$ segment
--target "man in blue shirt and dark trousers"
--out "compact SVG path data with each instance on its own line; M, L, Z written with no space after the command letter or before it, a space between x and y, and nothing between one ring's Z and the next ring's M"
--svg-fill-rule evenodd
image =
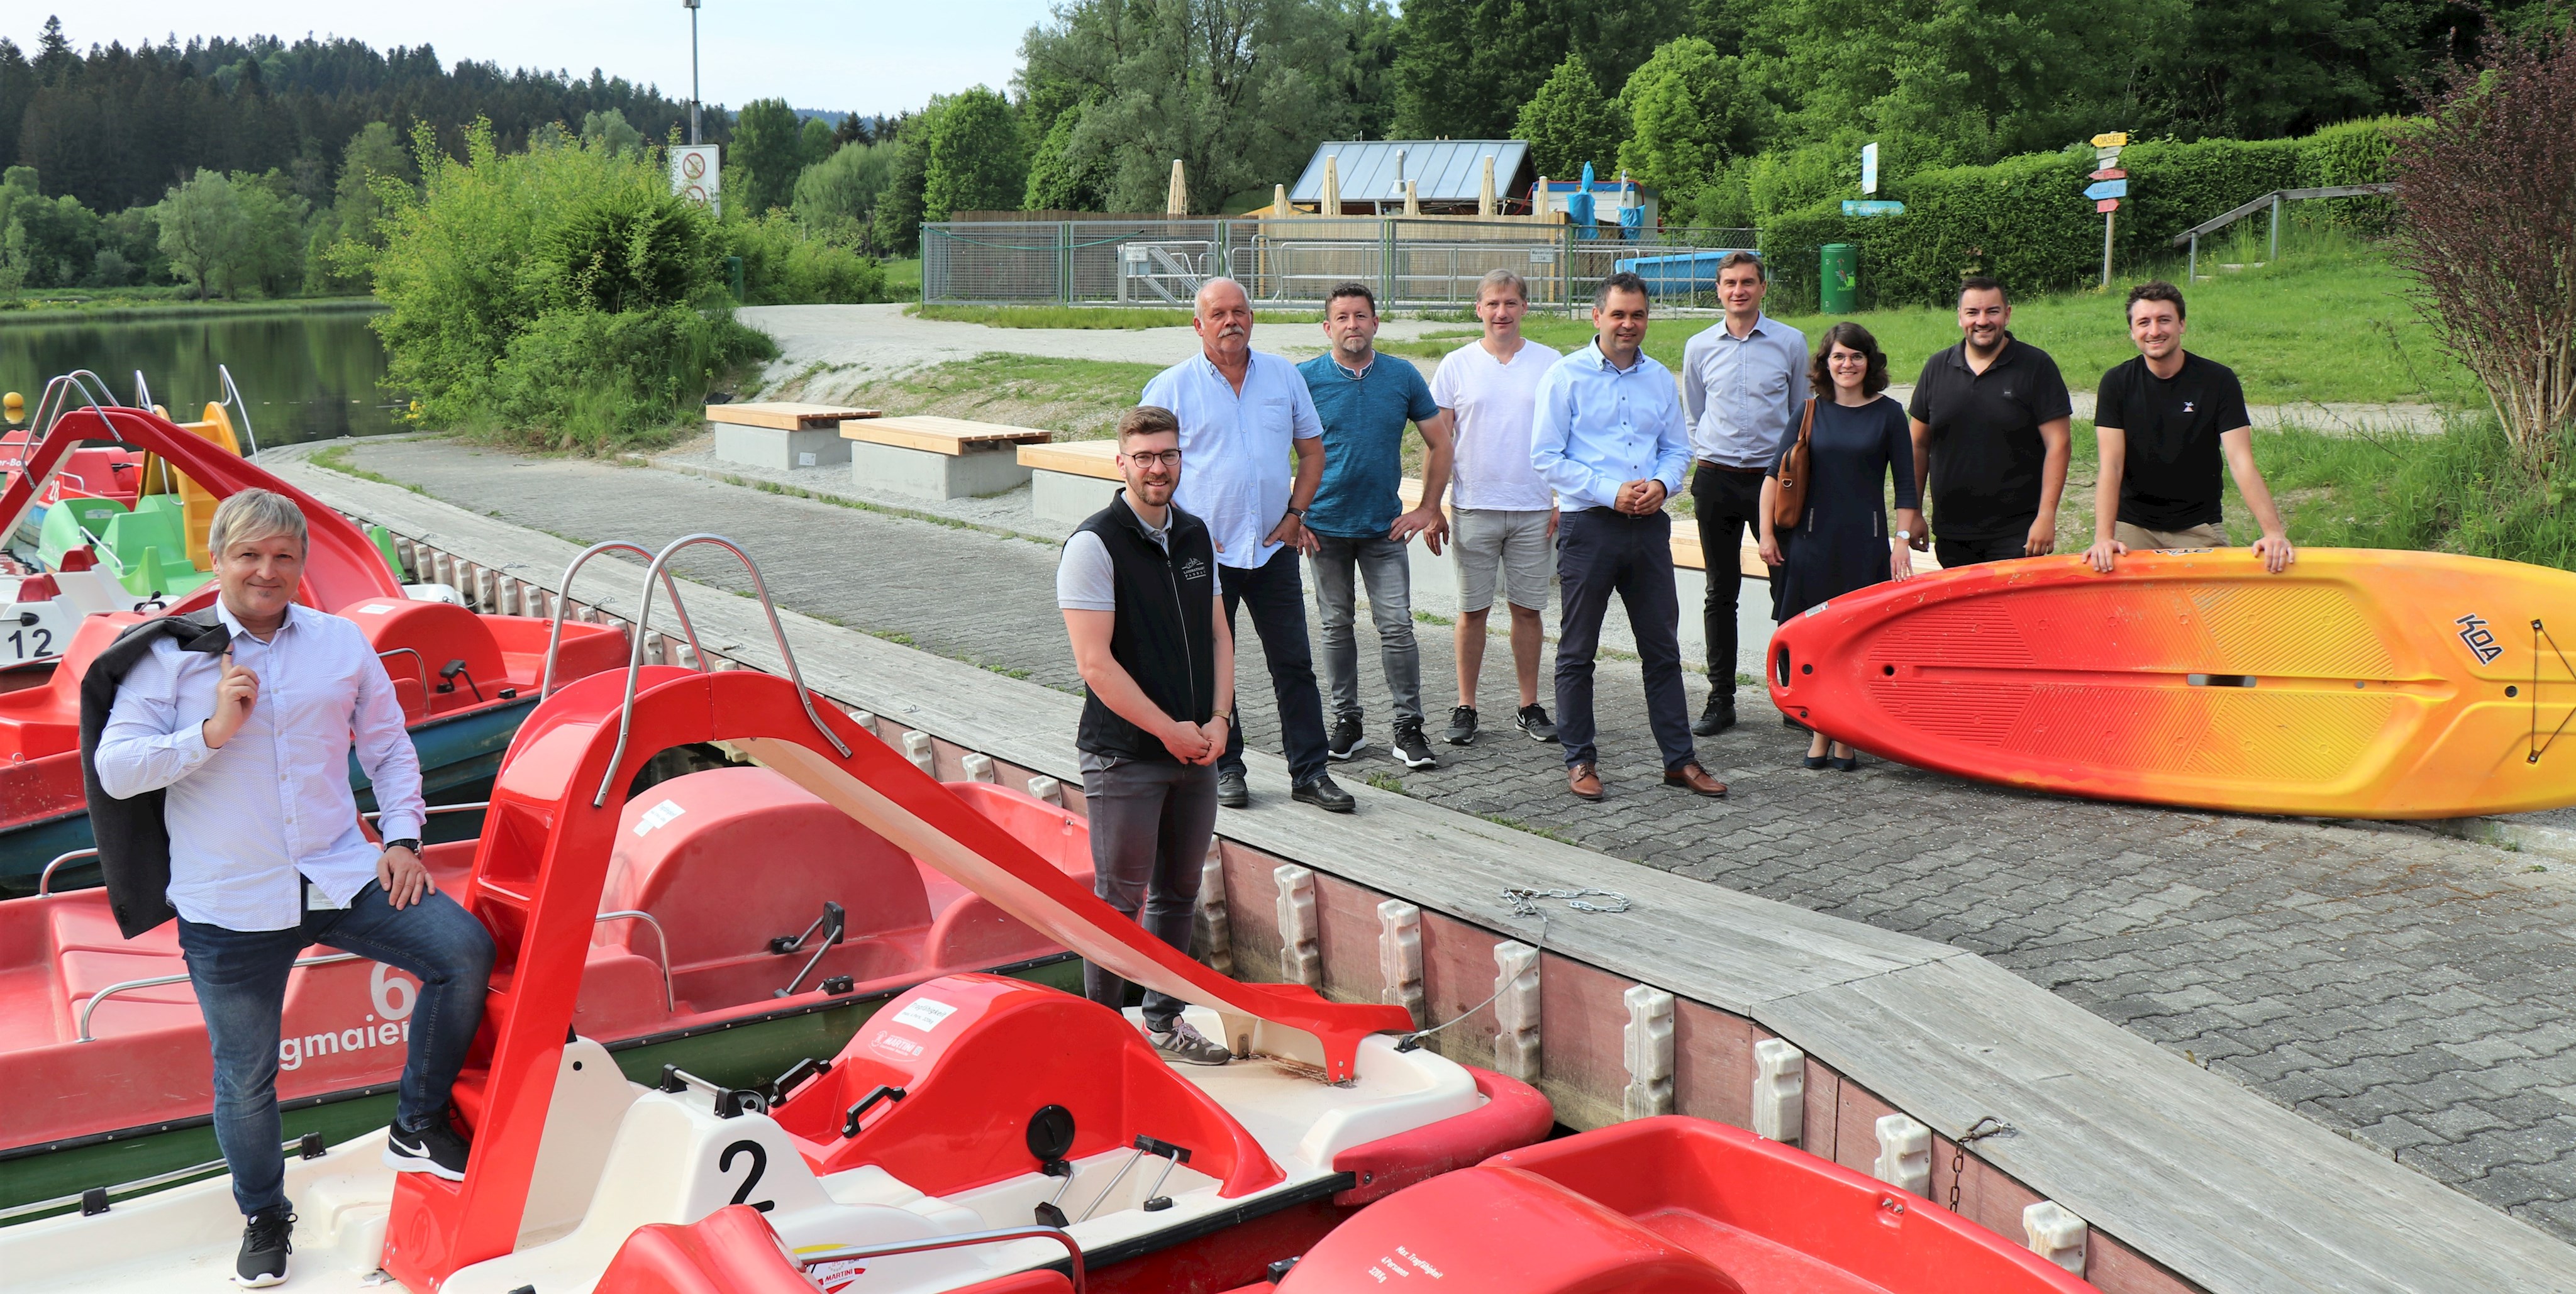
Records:
M1423 732L1419 655L1412 626L1407 543L1418 534L1437 557L1449 527L1441 505L1451 467L1450 415L1441 409L1416 366L1403 359L1383 360L1372 348L1379 324L1370 288L1345 282L1329 295L1323 327L1334 349L1299 365L1322 425L1326 456L1322 482L1304 522L1318 544L1312 555L1332 715L1327 752L1333 760L1348 760L1366 745L1357 679L1356 582L1364 579L1395 713L1391 739L1396 757L1413 770L1438 766ZM1403 430L1410 419L1427 443L1421 503L1408 512L1400 499Z
M1562 603L1555 681L1559 724L1572 793L1589 801L1604 798L1594 742L1593 673L1601 623L1613 592L1622 600L1642 662L1648 714L1662 758L1665 783L1708 796L1724 796L1727 787L1706 773L1695 757L1677 636L1679 609L1670 551L1671 520L1663 509L1691 456L1676 380L1667 368L1641 352L1650 309L1646 284L1633 272L1606 277L1594 297L1595 342L1560 359L1540 382L1532 447L1533 466L1561 500L1558 564Z

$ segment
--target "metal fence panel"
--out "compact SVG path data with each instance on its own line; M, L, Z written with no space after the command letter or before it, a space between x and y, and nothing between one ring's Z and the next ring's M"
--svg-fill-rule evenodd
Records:
M1426 218L1294 217L1223 220L1151 219L939 223L923 225L924 300L935 303L1025 303L1186 305L1206 278L1225 273L1240 281L1256 304L1318 307L1341 282L1366 283L1388 308L1462 310L1471 309L1479 280L1493 269L1510 269L1530 282L1533 305L1576 310L1587 304L1601 280L1624 266L1642 273L1660 300L1704 305L1718 254L1755 247L1754 230L1669 227L1628 231L1606 226L1590 231L1560 223L1510 219L1487 221Z

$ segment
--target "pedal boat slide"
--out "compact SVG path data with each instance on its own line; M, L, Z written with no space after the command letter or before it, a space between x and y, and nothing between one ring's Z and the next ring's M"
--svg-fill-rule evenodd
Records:
M53 409L83 389L76 375L51 384L20 464L0 493L0 534L12 533L76 454L98 453L82 442L99 439L150 451L214 501L254 486L293 498L306 515L311 543L299 602L359 623L386 664L433 794L486 779L535 701L547 657L549 626L544 618L476 614L462 605L410 598L379 545L330 508L214 443L144 409L98 404ZM184 613L211 605L217 591L211 580L163 608L84 615L41 684L0 692L0 887L19 894L41 885L48 865L65 862L56 883L95 883L95 869L78 855L92 845L78 759L78 685L89 663L124 627L150 614ZM559 681L615 667L626 652L617 629L600 624L565 623L555 665ZM87 574L37 576L23 584ZM364 800L365 779L352 768Z
M505 754L468 874L449 891L492 930L498 950L484 1025L454 1095L474 1148L463 1182L385 1168L381 1129L286 1163L286 1189L297 1216L290 1280L304 1290L358 1290L392 1279L415 1291L816 1289L1019 1292L1068 1288L1060 1267L1098 1289L1226 1289L1262 1278L1270 1261L1318 1240L1355 1205L1547 1135L1553 1112L1534 1088L1399 1043L1414 1025L1402 1006L1332 1003L1305 986L1237 983L1189 960L1095 897L1086 882L805 690L780 635L786 675L642 665L578 680L540 702ZM833 1055L798 1064L766 1088L730 1087L676 1068L652 1086L630 1082L598 1039L580 1034L579 1004L623 843L656 813L627 814L628 785L657 751L721 741L1020 923L1132 982L1183 998L1203 1033L1230 1043L1241 1059L1220 1068L1165 1064L1134 1020L1061 990L988 974L943 975L895 997ZM228 1280L242 1225L225 1176L0 1229L0 1265L13 1291L217 1289ZM610 1274L639 1229L694 1224L733 1204L774 1234L767 1256L801 1271L785 1286Z

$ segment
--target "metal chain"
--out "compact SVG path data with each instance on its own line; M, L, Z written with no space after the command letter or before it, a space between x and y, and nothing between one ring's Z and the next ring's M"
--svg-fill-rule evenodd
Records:
M1990 1137L2013 1134L2016 1130L1994 1116L1982 1116L1964 1133L1954 1141L1953 1178L1948 1194L1947 1207L1954 1214L1959 1211L1968 1144Z
M1617 892L1591 888L1569 889L1540 889L1532 887L1508 886L1501 891L1501 897L1514 915L1526 917L1544 916L1538 902L1544 899L1566 900L1569 909L1590 913L1614 914L1629 911L1633 905L1631 898ZM1596 896L1609 901L1604 903L1593 903L1586 900Z

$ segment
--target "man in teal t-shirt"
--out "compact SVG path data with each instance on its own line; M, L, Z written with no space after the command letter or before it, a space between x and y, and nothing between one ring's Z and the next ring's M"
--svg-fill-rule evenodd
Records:
M1356 676L1355 579L1364 580L1395 710L1393 747L1408 768L1437 766L1424 735L1418 651L1412 628L1407 544L1418 534L1436 557L1449 528L1441 503L1448 482L1452 451L1450 414L1439 407L1419 370L1406 359L1380 357L1372 348L1379 324L1372 292L1363 285L1348 282L1332 290L1323 327L1334 349L1299 366L1322 424L1325 460L1322 482L1304 521L1320 547L1310 555L1322 617L1323 655L1333 713L1327 754L1346 761L1366 745ZM1408 419L1419 429L1427 449L1420 504L1408 511L1401 498L1403 430Z

